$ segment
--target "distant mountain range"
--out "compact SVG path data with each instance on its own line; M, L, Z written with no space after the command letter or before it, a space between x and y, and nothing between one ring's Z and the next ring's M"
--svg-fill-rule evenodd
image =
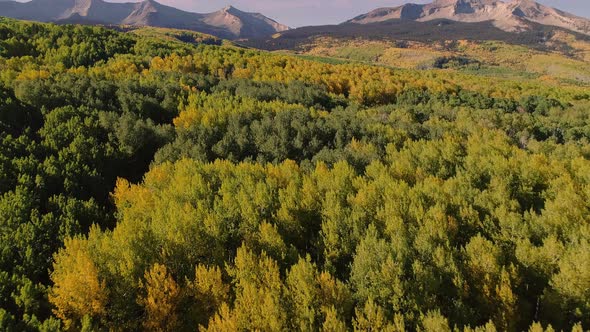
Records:
M250 39L244 43L252 47L269 50L294 50L305 53L311 48L317 47L321 40L356 40L360 39L378 41L415 41L426 43L463 40L478 41L500 41L515 45L524 45L531 48L569 53L570 46L559 38L563 32L590 44L590 20L580 17L543 5L531 0L436 0L428 4L407 4L395 7L380 8L337 25L311 26L287 30L267 37Z
M401 6L380 8L354 18L340 25L308 27L293 30L259 13L247 13L230 6L215 12L203 14L184 11L161 4L153 0L145 0L141 2L113 3L100 0L33 0L23 3L10 0L0 0L0 15L20 19L48 22L89 24L149 26L192 30L213 35L224 39L258 41L266 39L279 39L269 43L276 43L283 39L297 39L304 35L309 36L322 33L352 35L356 34L362 38L370 38L376 36L398 36L401 32L406 35L418 35L423 39L429 36L434 36L439 39L453 39L458 36L467 39L487 39L498 35L502 40L511 39L519 39L544 38L544 34L552 29L564 29L590 37L590 20L567 13L538 3L532 0L436 0L429 4L415 4L409 3Z
M510 32L516 32L529 31L535 28L536 24L559 27L580 33L590 35L590 20L567 13L538 3L532 0L514 0L510 1L488 0L437 0L432 3L421 5L412 3L396 7L380 8L354 18L346 23L364 24L381 22L393 19L401 19L425 22L440 19L445 19L460 22L490 22L499 29Z
M210 34L224 39L239 39L258 38L290 29L288 27L258 13L247 13L230 6L216 12L204 14L188 12L164 5L152 0L132 3L113 3L100 0L34 0L23 3L7 0L0 0L0 15L20 19L47 22L89 24L151 26L192 30Z

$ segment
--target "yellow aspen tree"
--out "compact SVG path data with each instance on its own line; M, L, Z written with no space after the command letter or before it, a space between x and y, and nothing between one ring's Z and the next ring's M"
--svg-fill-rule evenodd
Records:
M320 303L319 295L320 291L316 279L317 271L309 256L304 259L302 257L297 264L292 267L287 276L286 281L289 297L292 304L294 325L299 331L315 331L319 325Z
M339 319L338 314L335 308L332 307L326 311L326 317L321 328L321 332L346 332L347 330L346 324L341 320Z
M102 316L106 313L106 306L108 299L107 289L104 282L99 279L98 269L88 253L87 241L79 238L75 238L66 241L65 245L66 249L60 250L55 256L54 270L51 276L54 285L49 295L49 300L56 308L54 311L55 315L63 321L67 330L85 316L89 316L94 318Z
M375 302L370 298L365 304L363 308L355 308L355 318L353 324L354 332L366 332L381 331L396 332L395 328L388 320L382 308Z
M181 292L180 288L169 273L164 265L155 263L150 270L145 272L145 283L141 285L145 290L145 295L138 300L138 303L144 307L145 313L145 319L142 324L146 330L153 331L174 331L179 323L178 315L176 311L180 300Z
M209 268L203 265L198 265L195 270L195 280L188 283L188 287L195 299L196 307L193 314L197 316L195 318L198 324L204 324L221 308L222 304L228 301L229 295L229 285L225 284L222 279L222 273L220 267L213 267Z
M430 311L425 315L422 316L421 322L418 331L425 332L451 332L449 325L448 319L441 314L437 309L436 311Z

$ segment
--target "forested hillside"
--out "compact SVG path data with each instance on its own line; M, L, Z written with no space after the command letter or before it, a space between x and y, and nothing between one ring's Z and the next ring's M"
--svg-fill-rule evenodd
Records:
M416 22L404 20L391 20L382 23L365 25L351 24L304 27L276 34L265 39L244 41L247 45L276 52L296 54L302 56L322 57L327 61L352 62L410 69L449 69L468 72L472 75L481 75L491 77L515 77L557 81L590 87L590 37L568 31L537 25L534 30L522 33L505 32L493 27L491 23L466 23L447 21Z
M1 19L0 24L0 331L461 331L583 331L590 328L590 89L551 80L485 77L460 71L395 69L359 64L333 64L224 45L212 37L162 30L119 32L97 27L42 24Z

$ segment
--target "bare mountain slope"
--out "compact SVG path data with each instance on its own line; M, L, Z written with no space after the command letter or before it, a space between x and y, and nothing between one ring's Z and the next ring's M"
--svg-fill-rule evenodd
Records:
M242 38L256 38L256 36L261 34L268 36L274 33L284 31L289 29L288 27L258 13L247 13L239 10L232 6L228 6L219 11L208 14L205 15L203 22L216 27L222 27L233 33L233 34Z
M194 13L180 10L173 7L163 5L153 0L146 0L136 3L113 3L100 0L33 0L23 3L11 1L0 0L0 15L14 18L47 22L101 24L120 24L138 26L150 26L193 30L229 39L256 38L287 30L288 27L257 13L246 13L232 7L228 7L216 12L206 14Z
M505 31L514 32L528 31L534 28L533 23L559 27L585 34L590 36L590 20L573 15L538 3L532 0L514 0L510 1L492 0L436 0L432 3L423 5L413 4L408 4L396 7L380 8L346 22L362 24L381 22L392 19L401 19L421 21L429 21L439 19L445 19L462 22L481 22L490 21L497 27Z

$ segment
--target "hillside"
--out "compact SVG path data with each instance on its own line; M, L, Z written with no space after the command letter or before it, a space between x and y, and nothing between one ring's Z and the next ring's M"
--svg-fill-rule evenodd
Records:
M382 22L361 24L347 23L337 25L305 27L282 32L267 38L242 41L247 46L273 51L279 51L303 55L328 57L342 60L357 61L402 68L423 69L436 68L457 69L467 69L476 74L521 74L560 80L571 80L587 85L590 81L590 39L587 35L560 28L534 23L529 23L535 29L518 32L508 32L494 26L492 22L459 22L446 19L438 19L424 22L401 19L391 19Z
M350 39L357 38L369 40L407 40L425 42L432 42L450 40L468 40L481 41L494 40L516 45L523 45L535 48L543 48L547 46L547 41L553 38L553 48L558 49L558 40L553 36L564 33L574 36L578 40L590 42L590 36L555 27L533 23L529 24L535 28L517 33L505 31L494 26L492 22L459 22L447 19L438 19L424 22L400 19L392 19L381 22L363 24L345 23L338 25L312 26L299 28L281 32L267 38L249 40L250 45L269 50L293 49L316 37L331 37L343 39ZM567 43L561 46L567 47Z
M442 40L435 42L429 42L409 40L369 40L361 38L336 38L329 36L311 38L293 49L280 51L289 54L322 57L329 59L365 63L410 69L436 69L468 71L475 75L500 76L508 75L538 78L561 81L573 81L583 85L590 85L590 43L577 40L570 34L557 35L558 44L568 41L567 47L561 44L558 50L550 50L555 45L533 48L521 45L515 45L500 41L454 40Z
M194 31L149 27L103 27L49 24L0 18L0 332L134 331L490 331L585 331L590 325L590 90L577 82L519 75L484 77L479 72L451 69L403 69L357 61L328 61L249 49ZM462 42L466 52L522 52L513 44ZM423 56L445 49L417 52L425 43L406 48Z
M531 23L558 27L583 34L590 35L590 20L580 17L543 5L532 0L437 0L426 5L406 4L398 7L380 8L354 18L346 23L363 24L381 22L393 19L414 20L422 22L443 19L461 22L490 22L497 28L510 32L518 32L535 30L535 25Z
M33 0L23 3L12 1L0 1L0 15L8 17L45 22L85 24L148 26L193 30L227 39L256 38L267 36L288 29L288 27L257 13L247 13L230 6L213 13L202 14L183 11L172 7L163 5L153 0L146 0L135 3L114 3L101 0Z

